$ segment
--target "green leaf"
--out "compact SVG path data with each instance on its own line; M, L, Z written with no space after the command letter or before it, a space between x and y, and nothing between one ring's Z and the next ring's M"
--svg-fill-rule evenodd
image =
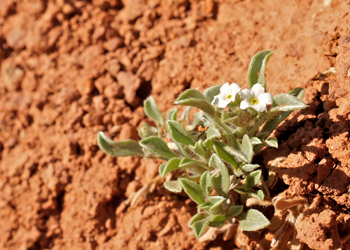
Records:
M252 59L249 66L248 73L248 78L250 90L252 88L254 84L258 83L262 84L264 88L266 88L265 75L265 71L266 65L273 53L273 51L272 51L264 50L266 51L261 51L255 54Z
M159 110L155 101L153 97L149 96L144 102L144 111L146 115L156 122L156 124L160 124L162 127L164 124L164 122L162 114Z
M210 181L212 186L218 195L226 197L228 196L226 190L224 190L223 185L222 174L220 172L216 172L210 176Z
M257 199L262 200L264 200L264 194L262 190L257 190L256 192L250 193L250 195Z
M164 183L164 187L168 190L172 192L179 193L182 191L182 187L178 180L180 179L176 180L166 181Z
M214 227L219 227L224 225L227 219L227 217L226 216L219 214L221 215L215 215L210 217L211 219L210 218L209 226Z
M191 219L189 223L189 227L192 227L193 223L195 223L195 222L203 219L209 217L207 216L206 216L202 213L198 213L194 215Z
M229 209L229 215L233 217L238 216L243 210L243 205L238 205L234 206L231 206Z
M193 140L188 132L179 122L175 121L167 121L167 125L169 129L169 131L173 140L177 142L181 143L187 146L195 144Z
M175 120L176 120L177 116L177 109L173 109L169 111L166 117L166 121Z
M225 161L229 163L232 167L237 168L238 166L233 154L230 153L230 151L235 151L227 145L226 144L219 141L213 141L213 147L218 156L220 157ZM238 150L237 153L238 155Z
M220 190L219 192L217 191L219 195L224 194L225 194L226 197L227 195L230 184L230 177L227 169L223 162L221 160L219 156L215 154L213 154L210 159L209 162L209 166L211 166L220 171L221 175L221 181Z
M207 169L207 165L199 161L194 160L186 157L184 157L180 162L180 163L179 167L182 168L187 169L191 172L195 174L200 174L201 176L206 169Z
M210 179L210 175L209 171L205 171L202 175L200 179L200 185L203 191L205 196L208 197L210 196L211 184Z
M265 136L260 138L265 138L281 123L281 122L285 120L292 111L285 111L278 114L272 119L267 122L266 122L259 135L259 137L261 136L260 135L265 133ZM301 88L295 88L287 93L301 100L303 97L305 91Z
M164 141L160 138L155 136L151 136L144 139L139 142L142 147L143 147L151 153L158 154L158 155L167 159L170 159L176 157L178 156L173 152L172 152Z
M257 137L253 137L249 140L251 140L251 144L254 146L262 143L262 141Z
M198 204L202 204L205 203L205 197L203 191L200 186L196 183L187 179L181 178L177 179L179 180L184 190L191 199Z
M271 112L287 111L291 111L295 110L302 109L306 108L307 106L302 100L297 97L287 94L278 94L273 97L273 105L270 111Z
M211 218L210 216L205 218L204 219L195 221L192 225L192 227L196 236L196 237L200 237L205 231L209 224Z
M206 139L210 139L208 140L219 138L221 137L221 134L219 130L212 127L209 127L207 131L206 129Z
M244 186L246 191L250 191L251 189L257 185L260 180L261 176L261 170L257 170L253 172L252 172L245 178L244 182Z
M220 93L220 89L222 85L218 85L211 87L205 90L203 94L204 94L206 100L210 103L213 101L214 97Z
M244 172L248 172L249 173L260 167L260 165L258 164L244 164L241 168Z
M189 146L189 147L192 151L194 153L198 156L200 157L200 159L206 162L207 162L207 150L205 146L204 147L203 142L204 141L200 140L195 143L195 146Z
M234 190L238 193L244 195L248 194L247 193L246 188L243 186L237 186L239 187L235 187Z
M179 167L180 159L176 158L172 158L166 163L161 164L159 168L159 174L163 177L168 173L174 170L179 169Z
M209 210L211 213L216 214L222 213L224 212L222 207L221 204L227 200L227 199L221 196L210 196L208 199L208 203L209 201L212 205Z
M245 155L248 163L251 163L254 152L253 150L253 146L250 140L248 135L246 134L245 134L242 139L242 151Z
M198 205L198 209L208 212L209 212L209 210L212 205L210 202L208 202Z
M138 132L139 136L143 139L148 137L151 136L156 136L158 131L158 129L156 127L150 126L146 123L143 123L141 127L138 128Z
M254 209L250 209L247 213L241 213L238 217L239 222L242 230L245 231L256 231L264 228L270 225L270 223L268 219L264 216L264 214L259 211Z
M115 157L134 156L144 156L144 154L142 148L136 141L130 139L123 141L114 141L109 138L101 131L97 133L97 139L98 145L103 152L107 153L107 154Z
M271 146L272 147L278 148L278 142L276 138L272 137L270 138L265 141L267 145Z

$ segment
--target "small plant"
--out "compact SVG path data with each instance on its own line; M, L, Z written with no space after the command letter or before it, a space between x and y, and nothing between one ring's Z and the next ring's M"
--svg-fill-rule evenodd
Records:
M275 96L265 92L266 87L265 76L265 67L273 51L261 51L255 55L250 63L248 77L250 89L241 90L240 86L234 83L211 87L202 93L198 90L188 89L175 100L174 104L187 106L179 119L177 115L177 108L168 112L165 121L152 96L144 101L144 109L147 116L154 120L156 127L143 124L138 131L141 140L137 142L133 140L119 141L114 141L105 136L103 132L98 133L98 144L103 151L112 156L120 157L134 155L149 158L159 158L167 161L159 166L159 174L163 177L173 171L178 171L182 174L175 180L165 181L163 186L170 191L178 193L184 191L198 206L198 213L193 216L189 223L197 237L201 236L208 226L219 227L228 222L238 221L243 231L255 231L269 226L270 222L263 213L255 209L250 209L246 204L248 199L254 198L262 201L269 194L262 176L262 166L253 162L253 156L261 151L265 146L279 147L277 139L269 136L274 130L292 111L305 108L306 104L301 99L305 91L299 88L292 90L286 94L279 94ZM197 108L198 112L194 113L193 120L189 116L192 108Z

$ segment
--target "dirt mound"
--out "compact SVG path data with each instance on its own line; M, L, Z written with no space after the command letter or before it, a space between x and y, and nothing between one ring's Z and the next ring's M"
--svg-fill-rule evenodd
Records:
M343 249L350 249L350 244L347 237L349 218L343 215L350 209L349 185L350 181L349 138L350 124L349 67L350 31L347 1L291 1L281 4L279 0L248 1L214 0L111 0L74 1L62 0L38 0L26 1L0 0L0 222L0 249L233 249L236 241L221 236L209 243L198 242L186 224L195 212L195 205L184 196L168 193L160 184L136 207L125 201L157 175L159 162L128 157L116 159L107 156L97 148L96 133L103 130L114 139L138 138L136 128L144 121L148 121L143 113L142 100L151 94L156 100L162 112L169 110L175 97L188 87L203 90L207 87L228 82L237 82L243 87L247 86L246 74L251 57L259 50L267 49L276 51L267 68L268 90L274 94L285 92L296 87L306 87L305 101L309 103L308 109L294 113L275 133L281 144L279 149L266 149L260 157L266 167L278 158L282 160L273 169L281 180L276 192L286 190L288 197L301 196L310 200L320 193L323 203L297 227L298 238L312 249L319 249L321 245L330 250L335 245L336 235L343 241ZM259 243L253 236L246 241ZM310 235L308 228L319 233Z

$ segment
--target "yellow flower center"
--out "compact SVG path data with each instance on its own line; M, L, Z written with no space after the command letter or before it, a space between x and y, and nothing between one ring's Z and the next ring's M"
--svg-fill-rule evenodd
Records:
M249 102L250 102L251 105L255 105L259 104L259 100L256 98L251 98Z
M231 93L229 96L228 94L226 98L228 99L231 99L232 97Z

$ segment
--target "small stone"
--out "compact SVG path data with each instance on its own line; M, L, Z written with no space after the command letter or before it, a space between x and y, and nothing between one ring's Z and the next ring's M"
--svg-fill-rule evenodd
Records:
M124 93L126 102L128 102L131 106L136 107L140 104L140 99L136 94L137 91L141 85L141 79L135 75L129 72L126 72L122 71L117 74L117 77L118 83L124 87Z
M123 115L124 114L118 113L114 113L112 116L112 120L113 124L118 125L120 125L124 123L126 119L125 118Z
M14 49L17 50L23 49L25 45L25 36L26 36L23 30L16 28L15 28L8 33L6 37L7 44Z
M121 129L119 141L120 140L132 139L137 140L139 136L138 137L138 133L136 129L136 128L128 124L124 124ZM113 121L113 118L112 119Z
M89 127L90 127L98 125L102 125L103 123L103 118L105 114L104 112L97 112L92 114L90 113L86 114L83 118L83 122L84 126Z
M80 76L78 79L77 84L77 88L79 92L82 96L90 94L94 89L93 79L82 76Z
M105 42L103 45L104 48L109 51L115 51L117 49L122 47L124 43L123 39L118 37L115 37Z
M14 91L19 89L21 85L22 80L24 76L24 71L20 68L17 67L13 65L12 64L12 63L8 61L4 63L3 62L2 71L2 75L4 80L4 84L5 88L9 91Z
M114 58L115 59L112 59L106 62L104 66L105 68L112 76L117 77L117 75L119 72L121 68L120 64L118 60Z
M123 97L123 87L116 83L112 83L114 84L109 85L105 88L104 93L107 98L119 98Z

